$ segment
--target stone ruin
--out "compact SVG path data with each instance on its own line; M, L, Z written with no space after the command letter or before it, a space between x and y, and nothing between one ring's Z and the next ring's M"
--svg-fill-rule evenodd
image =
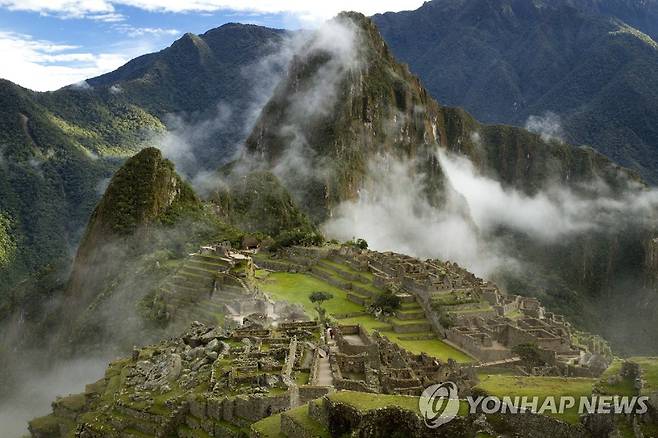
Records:
M564 317L547 311L536 298L504 294L494 285L479 278L454 263L435 260L421 260L405 255L388 252L383 253L344 246L334 254L356 269L372 272L376 286L396 291L403 299L410 295L420 304L434 332L446 341L486 364L500 362L515 362L515 358L512 349L519 344L535 344L547 360L548 368L537 371L543 374L581 376L599 375L609 363L612 357L610 350L605 342L593 342L586 345L576 345L573 341L574 331ZM441 312L449 316L442 319Z
M309 376L321 337L321 331L316 321L282 322L275 328L251 325L228 331L196 322L181 336L156 345L134 350L132 357L111 364L104 378L92 385L88 385L85 393L60 400L53 404L54 412L49 416L34 420L29 426L34 437L52 437L67 436L71 433L78 437L115 437L132 435L131 431L152 436L188 436L186 431L192 430L217 436L235 436L233 431L273 414L295 407L328 393L332 388L311 385ZM64 410L58 406L72 406L68 399L80 401L73 410ZM45 428L57 424L57 432Z
M449 381L455 382L462 391L469 391L477 382L477 377L470 367L462 366L451 360L444 362L424 354L415 355L405 350L378 333L368 334L363 327L356 325L340 326L334 328L336 348L330 355L331 368L336 389L365 392L419 396L425 387L438 382Z

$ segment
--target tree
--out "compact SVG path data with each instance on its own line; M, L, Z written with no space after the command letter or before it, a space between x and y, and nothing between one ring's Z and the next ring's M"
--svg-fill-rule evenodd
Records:
M315 304L315 308L318 313L319 319L321 324L324 325L325 321L326 310L324 309L323 304L324 302L329 300L333 298L333 295L330 293L321 291L317 291L310 294L309 299L311 302Z
M530 367L534 367L541 366L545 365L545 361L541 358L541 352L538 346L534 344L526 343L517 345L512 348L512 353L520 357L522 361Z
M359 238L353 238L351 241L347 241L346 244L364 250L368 249L368 244L366 240Z
M376 309L380 309L386 314L391 314L400 308L401 304L401 300L399 296L390 291L387 291L378 295L373 302L372 307Z

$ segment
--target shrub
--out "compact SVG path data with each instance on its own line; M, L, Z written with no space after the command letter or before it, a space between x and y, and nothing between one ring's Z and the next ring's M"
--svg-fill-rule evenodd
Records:
M386 291L386 292L379 294L374 300L371 307L375 309L381 309L384 313L389 314L393 313L400 308L401 304L401 300L399 296L396 295L390 291Z

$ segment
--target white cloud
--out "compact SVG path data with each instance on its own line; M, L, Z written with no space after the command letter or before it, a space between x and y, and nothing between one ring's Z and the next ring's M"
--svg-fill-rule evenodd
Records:
M59 44L49 41L33 39L31 36L12 32L0 32L0 52L3 56L3 61L0 65L0 77L11 81L25 87L39 91L54 90L70 84L78 84L85 79L99 75L117 68L136 55L144 53L145 47L141 46L130 49L123 48L115 53L91 53L81 50L77 45Z
M122 23L113 27L118 31L128 35L132 37L138 37L147 35L156 36L179 36L182 32L176 29L161 28L145 27L134 27L127 24Z
M561 120L560 116L550 111L549 111L540 116L531 115L526 122L525 127L527 130L540 135L543 140L548 142L554 140L562 142L564 141L564 132L561 124Z
M510 254L502 229L525 235L536 243L549 246L594 231L616 231L626 226L636 226L651 230L656 225L653 213L658 207L658 190L631 186L615 194L602 181L592 181L588 184L574 188L558 185L549 185L534 195L528 195L512 188L505 187L498 181L481 174L468 159L439 150L437 154L447 183L446 199L439 208L426 196L426 176L418 172L417 163L386 156L376 158L369 163L369 172L357 199L343 202L332 211L332 217L322 226L327 235L342 240L358 237L366 239L373 249L396 251L424 258L435 257L455 261L478 275L488 278L502 269L518 270L523 263Z
M185 12L211 12L221 10L229 10L262 13L289 13L297 15L303 20L316 21L329 18L342 11L353 10L369 15L380 12L416 9L423 4L423 0L335 0L330 2L324 1L292 0L193 0L187 1L167 0L11 0L0 0L0 6L13 10L17 10L53 14L63 17L93 18L108 17L113 18L112 14L116 14L115 6L130 6L149 11L170 12L178 13Z

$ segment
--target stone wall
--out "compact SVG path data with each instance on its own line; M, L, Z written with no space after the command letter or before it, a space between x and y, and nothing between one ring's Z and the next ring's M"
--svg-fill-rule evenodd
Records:
M301 404L306 403L312 400L318 399L326 395L331 391L331 387L322 386L306 385L302 385L304 386L299 386L298 390L299 400Z
M422 332L431 329L430 323L426 322L422 322L420 323L397 325L394 324L393 327L394 332L400 334L409 333Z
M301 438L316 438L317 436L313 434L313 432L307 429L304 425L300 423L293 417L289 415L283 414L281 417L280 430L283 435L288 437Z
M454 344L459 348L465 350L466 352L484 362L490 362L508 359L512 357L511 351L507 349L502 349L486 348L477 340L467 334L455 329L450 329L446 331L447 340Z

